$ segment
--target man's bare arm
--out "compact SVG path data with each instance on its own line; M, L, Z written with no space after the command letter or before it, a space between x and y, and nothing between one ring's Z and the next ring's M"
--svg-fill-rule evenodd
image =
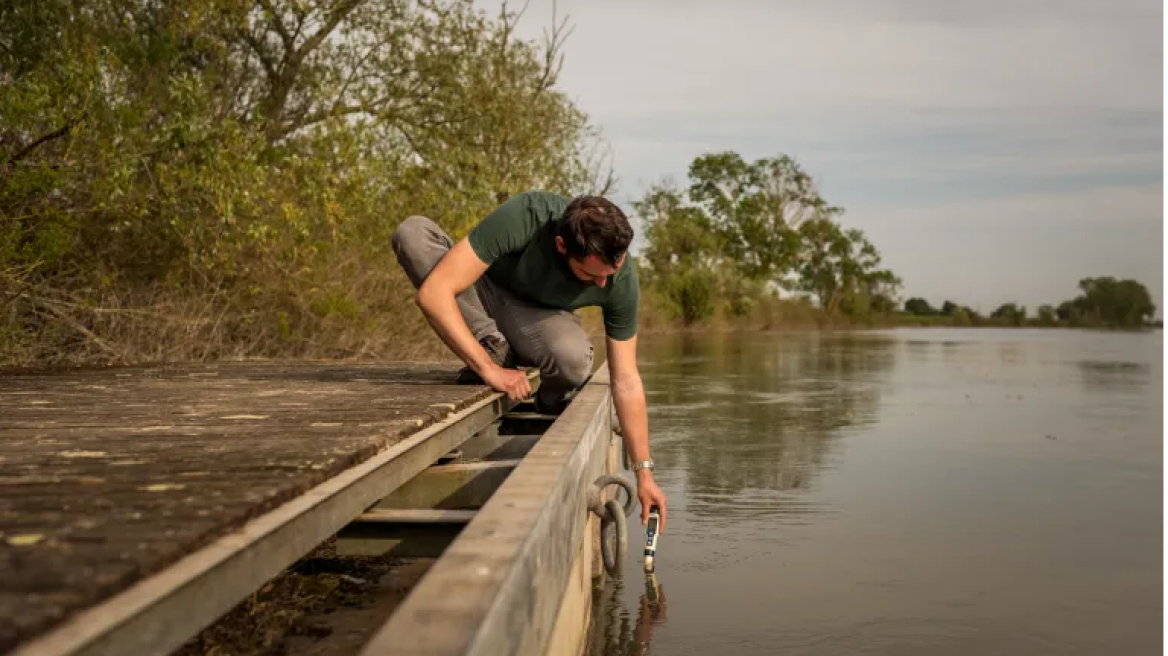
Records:
M650 450L646 400L642 381L636 364L636 337L624 341L606 340L612 395L626 448L633 463L650 460ZM662 529L664 531L667 513L666 498L656 484L651 469L637 470L638 495L642 506L642 525L647 521L651 505L656 505L660 508Z
M518 371L507 372L493 362L487 352L475 338L459 310L455 296L473 285L489 267L477 257L467 239L463 239L445 254L418 289L415 299L427 320L447 346L496 390L506 392L513 401L530 395L530 385L525 375Z
M629 456L634 463L650 459L648 432L647 409L643 386L635 361L636 337L626 341L607 340L611 387L615 406Z

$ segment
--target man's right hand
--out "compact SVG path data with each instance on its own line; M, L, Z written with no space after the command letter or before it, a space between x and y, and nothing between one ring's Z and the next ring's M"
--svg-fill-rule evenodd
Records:
M531 393L530 382L526 373L515 369L507 369L492 363L490 367L480 375L484 381L496 391L506 393L511 401L518 402L528 397Z

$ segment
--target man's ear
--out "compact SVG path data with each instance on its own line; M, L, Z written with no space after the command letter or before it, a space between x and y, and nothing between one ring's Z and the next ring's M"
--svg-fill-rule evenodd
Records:
M555 242L557 250L561 255L566 255L566 246L564 241L561 236L555 236Z

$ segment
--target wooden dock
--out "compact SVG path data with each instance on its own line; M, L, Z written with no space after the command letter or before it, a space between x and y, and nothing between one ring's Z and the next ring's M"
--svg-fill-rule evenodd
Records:
M392 363L288 363L248 362L31 373L0 373L0 653L26 656L171 653L309 551L336 536L338 552L430 555L439 559L359 653L371 655L573 654L583 646L592 580L604 574L596 553L600 521L587 509L587 497L597 476L619 469L619 442L612 430L607 371L604 367L559 418L535 416L484 386L456 386L453 366Z

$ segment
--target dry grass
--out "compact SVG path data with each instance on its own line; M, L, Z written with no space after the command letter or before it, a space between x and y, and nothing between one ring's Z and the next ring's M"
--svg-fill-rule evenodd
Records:
M4 296L0 311L0 367L38 367L250 359L257 358L393 360L455 360L413 304L413 289L395 261L386 259L370 264L353 259L299 279L285 279L273 273L230 285L210 283L88 286L71 281L54 286L30 285ZM720 313L688 327L675 320L652 293L644 293L639 316L640 334L701 331L852 328L900 325L943 325L940 320L918 321L899 316L862 318L830 317L805 301L761 298L746 317ZM599 308L585 308L579 313L598 350L603 353L603 320Z
M38 367L267 358L416 360L452 358L412 302L412 288L399 269L387 267L344 278L345 271L337 271L318 284L290 283L170 286L156 284L147 286L115 285L97 289L73 284L26 286L0 308L0 366Z

